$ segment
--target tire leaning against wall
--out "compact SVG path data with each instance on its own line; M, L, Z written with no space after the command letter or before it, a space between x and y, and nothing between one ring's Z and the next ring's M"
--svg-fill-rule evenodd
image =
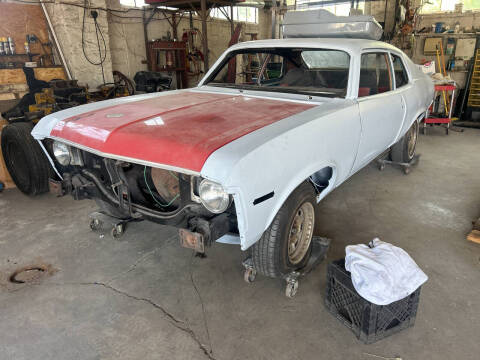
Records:
M26 122L19 122L17 123L12 123L4 127L1 132L1 148L6 166L15 184L19 190L28 195L33 196L41 194L49 191L49 185L50 165L38 142L30 135L34 124Z

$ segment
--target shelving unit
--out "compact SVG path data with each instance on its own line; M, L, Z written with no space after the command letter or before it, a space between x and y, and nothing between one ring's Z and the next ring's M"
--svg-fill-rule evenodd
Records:
M21 59L28 59L29 62L33 61L34 56L38 56L41 54L32 53L28 54L21 53L17 54L4 54L0 55L0 69L8 69L22 67L17 65L25 62L25 61ZM13 66L5 66L5 65L13 62ZM19 61L11 61L18 59L19 59Z

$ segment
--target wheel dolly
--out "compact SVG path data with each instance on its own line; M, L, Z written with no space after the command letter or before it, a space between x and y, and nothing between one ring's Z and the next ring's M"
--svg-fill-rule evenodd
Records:
M133 218L121 219L114 217L98 211L96 211L89 214L90 221L89 226L92 231L98 231L102 230L105 224L110 225L111 227L110 233L113 238L117 239L123 236L125 232L126 228L128 222L135 221L140 221L140 219Z
M312 248L310 257L306 265L302 268L284 275L283 278L286 281L285 294L288 298L292 298L297 294L299 283L299 279L309 273L320 263L325 259L328 250L331 242L331 240L327 238L318 236L312 236ZM244 274L244 279L247 283L251 283L256 279L257 271L254 267L252 258L248 256L242 263L245 269Z
M411 161L407 163L401 162L397 162L390 160L387 159L387 155L381 156L376 160L379 170L382 171L384 170L386 164L394 165L402 167L404 174L409 174L411 170L411 167L419 163L420 154L418 154L413 157Z

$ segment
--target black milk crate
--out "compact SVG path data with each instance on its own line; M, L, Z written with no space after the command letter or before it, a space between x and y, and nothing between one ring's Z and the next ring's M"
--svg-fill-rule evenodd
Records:
M414 325L420 296L420 287L413 293L405 298L388 305L376 305L362 298L356 291L351 280L350 273L345 270L345 263L344 259L340 259L329 264L327 274L327 292L325 302L327 309L345 325L351 329L361 341L367 344L373 343L404 329Z

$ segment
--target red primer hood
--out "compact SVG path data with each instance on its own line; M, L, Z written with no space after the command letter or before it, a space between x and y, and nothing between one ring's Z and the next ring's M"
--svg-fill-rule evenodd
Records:
M51 136L63 139L108 154L115 155L188 169L199 172L206 160L215 150L244 135L292 115L310 109L312 105L256 98L238 95L215 94L190 91L184 91L154 98L121 104L89 112L59 121L51 132Z

